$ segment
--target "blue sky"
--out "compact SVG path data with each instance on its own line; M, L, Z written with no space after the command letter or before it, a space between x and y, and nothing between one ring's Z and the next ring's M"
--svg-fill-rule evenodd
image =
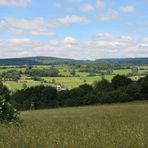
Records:
M22 57L37 56L49 56L69 58L82 59L114 58L133 57L148 57L148 1L146 0L81 0L12 0L0 0L0 58Z

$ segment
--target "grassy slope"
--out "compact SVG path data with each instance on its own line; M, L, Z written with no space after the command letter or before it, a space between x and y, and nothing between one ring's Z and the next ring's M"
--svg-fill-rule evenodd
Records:
M39 147L62 148L124 148L144 148L148 147L148 102L140 102L138 103L134 103L118 104L97 106L79 107L56 109L22 112L21 115L24 122L21 127L7 126L0 125L0 148L14 147L29 148L36 147L41 148Z

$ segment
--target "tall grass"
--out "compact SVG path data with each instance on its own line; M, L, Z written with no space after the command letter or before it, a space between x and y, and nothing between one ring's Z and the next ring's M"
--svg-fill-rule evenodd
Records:
M56 109L42 110L34 111L30 111L22 112L21 116L24 121L22 125L18 127L13 125L0 125L0 148L63 148L148 148L148 102L144 102L142 103L137 103L105 105L83 107L79 107Z

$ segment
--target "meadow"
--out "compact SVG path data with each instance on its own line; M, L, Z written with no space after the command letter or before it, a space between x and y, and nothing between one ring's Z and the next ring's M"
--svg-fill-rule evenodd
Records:
M102 105L82 107L77 107L53 109L45 110L27 111L21 112L21 118L23 122L20 126L10 125L0 125L0 147L3 148L35 148L33 147L40 148L42 147L47 148L97 148L144 148L148 147L148 102L139 102L119 104L106 105Z
M70 75L69 68L69 66L65 65L61 65L57 66L54 66L59 70L59 74L63 75L63 77L42 77L42 79L46 81L46 83L44 82L31 80L28 76L23 74L21 75L21 79L16 82L17 81L9 81L7 80L2 82L10 89L13 90L23 89L23 83L25 82L28 88L29 87L34 86L42 84L46 85L50 85L54 86L58 85L58 84L67 88L70 89L77 87L85 83L89 84L93 84L94 81L98 81L102 79L102 76L100 75L93 76L89 76L89 72L80 72L77 68L76 71L76 76L74 76ZM113 72L112 74L104 75L105 79L111 81L114 76L118 74L123 75L127 75L133 71L130 69L120 69L118 70L113 70ZM10 70L14 70L24 72L25 70L25 68L23 68L15 66L7 66L3 67L0 67L0 74L4 72L6 72ZM147 72L148 72L148 66L141 66L137 67L141 70L138 71L138 75L136 76L130 77L135 80L137 80L138 79ZM52 67L50 66L35 66L32 68L39 69L45 69ZM53 82L54 80L54 84Z

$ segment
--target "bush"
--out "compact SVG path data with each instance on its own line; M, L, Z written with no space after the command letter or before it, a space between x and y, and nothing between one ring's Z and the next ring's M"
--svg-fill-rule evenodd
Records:
M95 82L94 82L93 86L95 91L98 93L107 92L113 89L112 88L112 87L109 81L103 78L101 81Z
M57 107L58 105L57 93L56 88L50 86L46 86L40 85L41 86L36 86L32 87L22 90L18 90L12 97L17 103L17 108L19 108L21 110L26 110L30 109L31 103L34 102L35 108L36 109L40 109L52 107Z
M130 96L131 100L139 100L140 99L141 100L143 98L141 92L142 87L138 84L135 82L134 82L130 84L126 87L126 93Z
M103 93L103 94L100 100L101 103L114 103L123 102L127 102L131 101L130 98L130 96L126 93L120 90L114 90L114 91Z
M121 87L125 87L129 85L131 82L132 84L132 80L131 79L126 77L127 76L121 75L115 75L117 76L113 77L112 82L112 86L116 89Z
M144 99L148 99L148 75L144 77L139 80L138 82L141 86L142 87L141 90L141 94L143 95Z
M0 81L0 122L2 123L9 122L7 123L12 122L18 122L19 120L19 115L16 109L15 108L14 104L10 101L10 98L8 94L9 90L8 92L8 89L4 86L3 85Z

